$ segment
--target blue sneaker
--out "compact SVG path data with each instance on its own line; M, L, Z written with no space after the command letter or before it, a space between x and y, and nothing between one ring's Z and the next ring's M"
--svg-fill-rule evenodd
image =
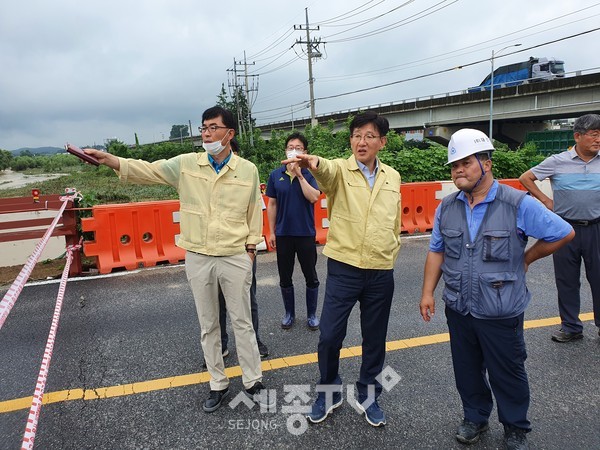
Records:
M311 412L310 412L305 416L310 422L315 423L319 423L325 420L327 417L333 410L341 405L343 401L341 392L334 392L332 398L332 405L326 405L326 397L324 392L319 392L317 398L312 406Z
M386 424L385 414L378 404L376 400L369 406L365 409L361 403L357 399L356 403L358 408L365 414L365 418L368 423L373 426L376 427L382 426Z

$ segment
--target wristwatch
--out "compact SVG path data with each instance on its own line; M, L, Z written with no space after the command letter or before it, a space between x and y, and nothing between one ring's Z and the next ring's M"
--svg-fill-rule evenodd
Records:
M256 248L254 248L246 247L246 252L256 254Z

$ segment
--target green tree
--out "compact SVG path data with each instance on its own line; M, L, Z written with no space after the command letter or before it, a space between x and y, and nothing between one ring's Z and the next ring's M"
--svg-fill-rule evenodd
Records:
M13 158L13 156L12 152L5 150L0 150L0 170L4 171L5 170L11 167L11 162Z
M233 113L234 117L238 122L238 132L248 131L248 104L246 96L242 86L238 86L237 90L234 90L232 97L229 97L227 92L225 89L224 84L222 84L221 90L217 97L217 105L229 110ZM254 130L255 127L255 119L251 117L250 122Z
M130 151L128 146L124 143L115 139L109 142L107 146L107 151L112 154L117 156L126 158L130 157Z
M189 135L189 129L188 125L172 125L172 128L170 134L170 139L177 139L190 136Z

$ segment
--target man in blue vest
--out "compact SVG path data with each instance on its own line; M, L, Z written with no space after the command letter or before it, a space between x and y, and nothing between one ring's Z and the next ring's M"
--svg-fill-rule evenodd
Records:
M452 179L459 191L445 197L437 209L425 267L420 312L425 321L430 321L435 311L434 291L442 275L444 280L443 299L446 305L445 312L449 329L451 349L456 384L463 406L464 417L455 438L463 444L474 444L488 427L488 421L493 406L492 391L497 402L499 419L505 430L504 439L507 449L528 449L526 433L530 431L530 423L527 418L530 394L524 362L527 357L523 333L524 312L531 298L525 283L527 268L533 262L554 252L575 237L569 224L526 193L498 183L493 177L491 155L494 148L488 137L476 129L462 129L452 135L448 148L448 162L451 166ZM539 239L527 249L527 236Z

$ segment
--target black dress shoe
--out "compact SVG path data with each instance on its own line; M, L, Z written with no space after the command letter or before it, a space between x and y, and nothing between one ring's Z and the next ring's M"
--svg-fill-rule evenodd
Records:
M477 424L468 420L464 419L462 423L457 430L456 439L460 442L464 444L471 444L476 443L479 439L481 434L489 429L488 422Z
M211 390L208 399L206 399L202 406L203 410L207 413L211 413L217 410L221 406L223 399L227 396L229 392L228 388L219 391Z
M526 430L514 427L505 427L504 443L507 450L528 450L529 448L526 435Z
M556 342L564 343L569 342L574 340L578 340L583 338L583 333L581 332L574 332L574 333L563 331L561 328L560 330L553 334L552 336L552 340Z

